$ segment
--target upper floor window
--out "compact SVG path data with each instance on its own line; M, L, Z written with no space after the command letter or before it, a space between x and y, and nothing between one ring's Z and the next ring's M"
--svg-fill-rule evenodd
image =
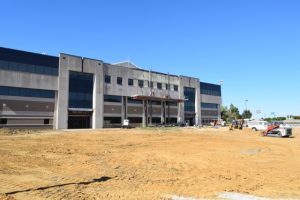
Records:
M170 85L166 83L165 86L166 86L166 90L169 90L170 89Z
M200 82L200 88L201 94L209 95L214 96L221 96L221 87L220 85L212 84L208 83Z
M153 81L150 81L150 88L153 88Z
M128 84L129 86L133 86L134 84L134 80L132 79L128 79Z
M122 77L117 77L117 83L118 85L122 85Z
M174 91L178 91L178 85L174 85Z
M118 103L122 102L122 96L110 95L104 95L104 102L114 102Z
M47 98L54 98L55 96L55 91L49 90L34 89L24 88L12 87L0 86L0 95L9 96L15 96L30 97Z
M111 83L111 76L107 75L105 75L105 83Z
M157 89L160 89L161 91L162 87L162 83L159 83L158 81L157 85Z
M139 87L143 87L144 85L144 81L142 80L138 80L138 85Z

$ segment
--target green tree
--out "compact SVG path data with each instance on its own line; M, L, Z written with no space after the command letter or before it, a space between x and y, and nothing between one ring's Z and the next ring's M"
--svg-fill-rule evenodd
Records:
M242 118L245 119L251 119L252 115L251 111L249 110L244 110L242 114Z
M239 119L241 117L239 111L239 109L235 106L232 104L231 104L227 113L227 117L228 116L226 121L229 122L230 122L235 119Z

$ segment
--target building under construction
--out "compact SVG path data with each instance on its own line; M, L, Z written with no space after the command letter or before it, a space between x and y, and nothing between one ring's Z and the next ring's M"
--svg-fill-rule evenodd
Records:
M221 90L220 85L205 83L196 78L150 71L138 67L129 61L113 64L109 64L100 60L60 53L58 57L4 48L0 48L0 127L41 127L58 129L77 128L89 128L120 127L124 119L128 119L131 126L145 126L163 124L189 123L189 125L203 125L220 118Z

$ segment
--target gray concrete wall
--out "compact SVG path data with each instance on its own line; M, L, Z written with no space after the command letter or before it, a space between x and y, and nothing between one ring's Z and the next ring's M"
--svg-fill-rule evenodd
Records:
M22 72L4 70L0 70L0 85L3 86L17 87L26 88L40 89L51 90L58 90L58 85L57 83L58 77L56 76L45 75L37 74Z

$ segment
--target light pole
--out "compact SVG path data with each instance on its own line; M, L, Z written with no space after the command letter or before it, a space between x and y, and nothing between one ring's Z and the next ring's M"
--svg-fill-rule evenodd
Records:
M247 104L248 100L246 98L245 103L245 109L247 112Z
M222 80L219 81L220 89L221 95L220 93L221 99L219 100L221 100L219 108L219 122L221 119L221 111L222 101L223 103L222 98L223 100L222 95L222 86L224 83L224 81Z

